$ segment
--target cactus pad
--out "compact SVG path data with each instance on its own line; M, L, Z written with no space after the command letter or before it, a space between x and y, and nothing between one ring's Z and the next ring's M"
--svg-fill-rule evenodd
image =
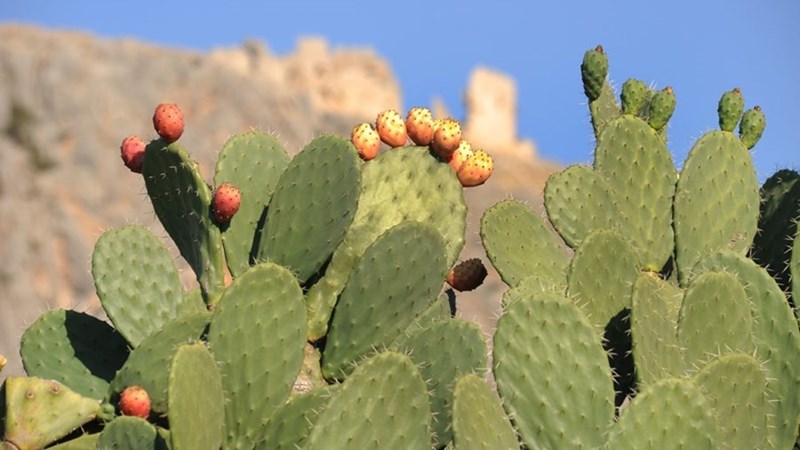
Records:
M495 392L488 386L484 379L474 374L468 374L458 378L454 391L453 412L453 436L454 448L458 450L510 450L519 448L515 432L509 419L506 415Z
M523 204L514 200L505 200L493 206L484 213L481 220L481 237L488 256L506 284L512 287L516 286L526 277L534 274L558 286L565 286L568 259L558 236L546 225L544 220Z
M166 450L169 448L168 444L153 425L138 417L128 416L122 416L116 418L107 425L99 436L97 443L97 449L130 450ZM182 450L178 448L173 450Z
M286 403L278 407L271 416L264 432L264 439L256 446L256 450L294 450L304 447L320 413L327 405L332 395L337 392L341 385L331 385L326 387L310 391L292 398Z

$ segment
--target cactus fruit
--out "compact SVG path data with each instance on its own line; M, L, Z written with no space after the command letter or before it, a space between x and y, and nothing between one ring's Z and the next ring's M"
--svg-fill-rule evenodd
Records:
M473 156L475 152L474 152L470 143L466 140L462 139L458 147L449 159L448 163L453 169L457 173L462 166L469 158Z
M476 150L473 155L468 157L460 167L457 174L459 180L464 187L473 187L478 186L486 182L491 176L493 172L493 157L483 150Z
M488 274L487 270L482 261L478 258L473 258L461 262L454 267L448 274L446 281L451 287L459 291L470 291L475 289L482 284Z
M664 128L674 112L676 105L676 98L671 86L667 86L662 90L655 93L650 101L648 122L653 129L659 131Z
M368 161L376 157L380 149L381 143L381 139L378 133L370 123L365 122L355 126L352 131L351 136L351 141L356 148L361 159Z
M456 120L451 118L447 118L440 121L435 130L433 140L431 144L433 150L444 162L449 160L458 147L462 138L462 132L460 123Z
M608 73L608 59L602 46L598 45L595 49L586 52L581 66L581 73L585 95L591 103L599 98Z
M4 368L7 363L7 359L1 354L0 355L0 372Z
M149 418L151 404L149 396L146 390L140 386L134 385L124 389L120 395L119 402L119 409L122 414L128 416L136 416L145 419Z
M406 127L401 115L395 109L390 109L380 112L376 119L376 129L381 141L394 148L404 146L408 138Z
M122 141L120 148L121 157L126 167L128 167L133 173L141 173L145 153L146 143L138 135L130 135Z
M227 224L238 211L241 203L241 194L238 188L234 185L230 183L223 183L217 187L213 194L211 207L214 218L218 224Z
M766 127L766 120L764 114L759 106L754 106L753 108L745 112L742 116L739 129L739 135L742 142L748 149L751 149L760 139Z
M177 104L171 103L162 103L157 106L154 112L153 119L153 125L157 133L167 145L178 140L184 132L184 117L183 113Z
M733 132L740 119L744 110L744 100L741 91L738 87L726 92L722 95L718 104L718 108L719 126L722 131Z
M413 107L408 113L405 123L408 136L416 145L423 146L429 145L433 139L435 130L433 117L429 108Z
M623 114L639 115L646 102L648 95L648 89L644 82L632 78L625 81L622 86L621 96L622 110Z

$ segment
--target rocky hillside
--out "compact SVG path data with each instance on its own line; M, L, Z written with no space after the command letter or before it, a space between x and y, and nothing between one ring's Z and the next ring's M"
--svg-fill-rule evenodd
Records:
M275 55L261 42L248 42L237 48L220 49L207 53L159 47L131 40L108 40L82 33L0 24L0 236L0 352L10 360L3 375L21 372L17 348L21 332L47 308L70 308L100 314L89 270L93 243L104 230L130 223L143 224L163 235L144 192L142 178L131 175L120 162L118 145L126 134L154 135L149 123L155 104L167 101L179 103L186 114L187 130L181 140L209 175L217 152L230 134L252 128L274 131L292 153L323 132L347 134L356 122L373 119L383 108L401 108L401 88L386 61L370 50L332 49L321 39L301 40L291 55ZM544 179L556 166L537 159L534 144L516 137L516 88L511 78L480 67L469 76L464 123L468 140L491 151L496 161L496 173L487 185L467 191L471 221L464 258L483 255L476 226L483 210L499 200L511 196L529 201L538 210ZM489 332L496 312L502 286L493 272L489 283L474 294L460 296L461 315L477 320Z

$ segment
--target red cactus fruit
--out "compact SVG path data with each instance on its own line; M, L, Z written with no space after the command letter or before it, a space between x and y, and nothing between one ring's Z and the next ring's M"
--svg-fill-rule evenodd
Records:
M120 396L119 403L120 410L123 415L140 417L144 419L147 419L150 413L151 402L148 394L144 388L134 385L124 389Z
M141 173L143 164L146 144L138 135L130 135L123 140L120 147L121 157L126 167L128 167L133 173Z
M493 159L489 154L482 150L478 150L462 164L457 173L458 178L463 187L471 187L483 184L491 175L493 171Z
M431 145L435 153L440 156L443 160L448 161L459 145L461 140L462 134L460 123L453 119L443 119L440 123L435 132Z
M381 145L381 140L376 130L368 123L362 123L353 128L351 135L351 141L356 148L360 157L366 161L370 160L376 157Z
M468 141L462 139L458 147L451 157L448 163L453 169L454 171L458 172L458 171L466 160L474 155L472 148Z
M220 224L224 224L229 222L239 209L241 200L241 195L239 189L231 183L222 183L217 188L214 193L212 200L212 212L215 220Z
M153 117L153 123L155 130L162 139L168 144L173 142L179 139L183 133L184 129L184 116L177 104L169 103L161 103L156 108Z
M461 262L454 267L449 273L446 280L450 286L459 291L469 291L474 289L481 285L488 274L487 270L479 258L473 258Z
M376 123L376 128L381 140L388 145L394 148L404 146L407 140L407 133L406 126L401 116L396 110L389 109L382 112L377 116Z
M435 129L434 122L431 111L428 108L416 107L410 110L407 116L405 123L408 135L416 145L425 146L429 145L433 139Z

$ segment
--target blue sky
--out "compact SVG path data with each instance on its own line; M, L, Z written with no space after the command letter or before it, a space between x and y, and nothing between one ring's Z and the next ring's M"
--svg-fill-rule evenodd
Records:
M800 0L678 0L667 2L630 1L473 2L404 0L400 2L310 1L305 0L217 2L148 0L131 2L4 0L0 6L0 22L19 21L53 27L85 30L105 37L133 37L156 44L204 50L219 46L234 46L249 38L260 38L277 54L292 51L299 36L320 34L336 46L372 47L389 61L404 91L404 106L429 105L433 96L441 96L455 115L461 116L462 93L471 69L482 64L511 74L518 82L519 133L537 142L541 156L564 163L590 162L593 143L578 67L585 50L602 43L610 57L611 79L619 85L630 76L661 87L672 85L679 101L671 124L669 146L679 167L694 141L704 132L717 126L716 107L720 94L736 86L741 87L748 107L759 104L766 113L768 126L753 154L761 181L779 167L800 168L800 29Z

